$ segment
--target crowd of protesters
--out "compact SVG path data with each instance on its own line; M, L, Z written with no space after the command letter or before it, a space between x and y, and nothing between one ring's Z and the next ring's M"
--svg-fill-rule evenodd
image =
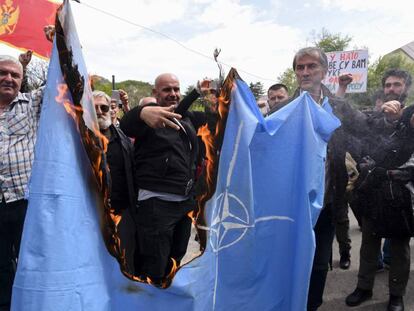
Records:
M336 232L340 254L340 268L347 269L351 266L348 207L353 210L362 231L359 272L356 288L346 299L347 306L357 306L371 297L376 272L385 262L389 268L389 299L387 310L404 310L403 298L410 273L410 238L414 232L413 204L414 200L414 107L406 103L411 83L411 74L401 69L393 69L386 72L382 80L382 89L377 92L371 110L359 111L348 102L345 95L346 87L352 80L352 75L344 75L339 79L340 87L335 96L322 83L328 68L327 56L318 48L311 47L298 50L293 59L293 67L299 87L290 98L288 88L280 83L270 86L266 100L257 102L263 114L268 117L307 91L318 105L330 105L342 124L333 134L328 144L325 171L325 189L324 204L314 229L316 246L308 294L308 310L317 310L322 304L326 279L332 257L332 245ZM169 72L156 77L151 97L145 97L131 110L127 92L119 90L120 99L112 98L101 91L93 91L92 98L100 131L108 139L107 158L112 183L109 201L116 214L123 214L123 222L130 222L135 230L129 231L120 225L121 240L128 251L127 259L135 276L158 287L163 287L163 282L173 267L179 265L186 252L191 230L191 219L187 216L195 207L195 186L197 182L197 169L203 160L204 149L197 137L197 129L207 122L206 112L190 111L187 107L198 98L212 91L208 83L201 82L185 99L186 109L180 109L181 93L179 78ZM30 50L18 59L8 56L0 56L0 297L0 310L10 310L12 286L18 258L21 237L27 206L26 189L31 170L37 127L41 111L43 88L30 92L25 87L25 69L31 58ZM382 258L381 241L384 237L387 245ZM123 117L118 120L119 110L123 110Z
M414 125L413 106L404 106L411 83L411 77L408 72L398 69L393 69L386 72L382 80L383 94L381 108L375 112L361 112L352 107L343 97L343 86L351 81L346 76L336 97L321 83L327 71L328 62L325 54L317 48L306 48L299 51L294 57L293 66L299 87L294 94L293 99L305 91L309 92L316 102L323 105L327 98L335 115L341 120L342 126L334 132L328 144L326 169L324 205L314 229L316 242L316 247L308 295L308 310L316 310L321 306L329 263L332 257L332 246L335 230L339 239L345 246L340 247L342 268L348 269L350 264L348 229L349 221L347 217L348 203L357 210L357 217L361 223L362 239L357 287L346 299L347 306L357 306L371 297L380 254L381 238L389 238L390 243L389 280L389 299L387 310L404 310L403 298L409 277L410 257L409 241L413 231L413 209L412 202L414 173L413 166L414 140ZM288 104L292 99L288 99L270 110L270 114Z

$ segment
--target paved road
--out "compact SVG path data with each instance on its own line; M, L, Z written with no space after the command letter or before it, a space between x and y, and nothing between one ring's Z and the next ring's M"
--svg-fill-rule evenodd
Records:
M345 301L346 296L353 291L356 285L359 262L359 252L361 240L361 234L356 221L353 217L351 220L351 235L352 243L351 266L350 270L343 270L339 268L339 258L338 245L334 241L333 266L333 270L329 272L324 297L324 303L319 311L340 311L344 310L351 311L355 310L376 311L386 310L388 299L388 271L377 273L375 283L373 298L357 307L350 307L346 306ZM414 311L414 279L410 279L408 285L406 294L404 298L405 302L405 310L410 311ZM413 239L411 242L411 258L414 258ZM414 277L413 271L414 265L412 259L411 268L411 277Z

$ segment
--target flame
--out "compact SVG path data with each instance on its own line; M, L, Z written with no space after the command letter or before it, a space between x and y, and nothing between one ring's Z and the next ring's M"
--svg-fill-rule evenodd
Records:
M170 258L171 262L172 260L172 265L171 269L169 273L164 280L163 279L162 286L163 288L167 288L171 283L173 278L178 271L179 268L175 259L174 258Z
M206 171L206 182L208 189L203 195L203 197L208 193L213 182L213 167L217 160L217 154L214 147L215 137L210 131L207 124L205 124L198 129L197 135L200 136L206 148L206 157L205 161Z
M64 107L67 113L74 119L77 124L79 129L79 118L84 116L85 118L89 116L87 110L83 110L81 103L75 104L70 101L68 97L68 86L62 83L57 86L58 94L55 98L56 102L63 104ZM94 126L92 130L93 134L97 136L102 144L103 150L106 154L108 144L109 142L107 138L100 132L98 126ZM97 163L93 163L94 170L95 172L99 170L100 158ZM86 139L90 144L94 140L88 135L86 135Z
M131 280L155 285L150 278L135 275L130 272L126 258L126 252L122 245L118 227L122 219L121 215L116 214L110 204L109 195L110 191L108 169L105 155L108 145L108 139L100 132L97 124L91 128L86 127L85 118L96 118L88 114L88 109L84 110L80 102L83 97L83 81L79 74L75 74L77 69L66 64L70 75L65 77L67 84L61 84L57 86L58 94L55 101L62 104L66 111L76 123L84 146L89 158L100 194L99 213L102 233L108 252L117 259L123 274ZM193 212L188 213L196 227L199 238L201 254L196 257L201 256L205 250L207 238L206 230L199 229L206 225L204 214L205 205L215 192L218 166L221 146L230 103L229 98L233 86L234 76L230 72L219 97L212 98L211 111L216 112L217 121L214 129L210 129L207 124L201 127L198 132L206 148L205 173L203 177L207 186L204 192L197 197L197 209ZM166 288L171 285L172 280L181 267L174 258L171 258L171 270L162 281L161 287ZM70 60L61 59L61 62L71 64ZM63 53L60 57L71 54ZM73 103L69 98L76 98ZM91 83L90 78L85 84ZM59 43L64 46L64 42Z
M200 254L192 259L193 260L202 255L205 249L207 241L207 232L202 228L206 226L205 216L204 214L206 203L213 195L215 191L220 154L226 123L230 105L230 95L237 72L231 71L223 86L219 97L216 97L217 102L211 105L211 110L216 113L217 121L214 128L209 128L208 124L201 126L198 131L197 135L201 137L202 142L204 143L206 152L205 157L205 169L201 178L204 178L206 186L203 192L197 196L197 209L187 214L195 225L199 239L200 245ZM160 284L154 284L152 278L135 275L131 273L126 261L125 251L122 247L120 238L118 232L118 225L121 220L121 216L115 214L113 209L106 210L106 219L107 231L103 230L106 243L111 254L116 257L120 265L122 273L131 280L150 284L154 286L160 287ZM164 277L161 283L161 288L165 288L169 287L174 277L181 267L174 258L170 258L171 262L171 269L167 276Z
M81 107L77 107L69 100L67 95L68 89L67 85L65 84L60 84L57 86L58 94L55 98L55 100L63 105L66 111L75 121L76 123L77 119L77 113L82 112L82 108Z
M69 99L69 89L67 84L62 83L57 86L58 95L55 98L56 102L62 104L66 111L73 119L77 125L78 130L83 134L82 138L84 141L84 145L89 153L92 153L91 165L99 186L103 190L104 178L102 167L107 163L103 163L103 155L106 153L109 141L99 130L99 126L94 126L93 130L85 127L84 123L80 122L83 117L89 117L88 111L83 109L81 103L72 103ZM121 259L125 257L125 251L122 251L121 246L121 242L118 236L118 226L121 220L121 215L115 214L115 210L110 207L110 205L104 203L104 206L109 206L103 213L106 218L103 222L108 222L108 221L114 225L113 231L110 235L114 243L112 247L112 251L121 255Z
M218 97L214 97L217 99L217 104L212 105L212 111L217 113L217 121L214 129L210 130L208 124L206 124L198 129L198 134L205 146L206 153L205 158L205 164L204 179L206 186L205 191L197 196L197 208L195 217L197 233L199 238L201 254L202 255L205 249L207 241L207 232L201 228L206 226L204 211L205 211L207 201L212 197L216 189L217 176L220 154L226 123L230 105L230 99L231 91L234 86L234 81L238 76L237 72L233 69L231 69L221 89Z
M59 103L60 103L64 102L67 97L68 86L65 84L58 84L57 89L58 90L58 94L55 98L55 100Z
M122 216L120 215L116 215L113 211L110 216L116 227L117 228L122 218Z
M219 96L214 98L211 107L211 111L216 112L215 116L217 120L211 128L206 124L200 127L197 134L201 139L205 146L206 153L205 156L205 169L201 177L204 178L206 186L203 192L197 196L197 209L186 214L195 224L200 244L200 254L192 259L193 260L202 255L205 249L207 241L207 232L202 228L206 226L205 216L204 214L206 203L213 195L215 191L220 153L228 114L230 105L230 96L234 80L237 75L236 71L232 70L226 80ZM110 242L113 248L111 252L117 259L121 267L121 271L125 276L134 281L146 283L159 287L161 284L156 284L148 277L143 278L129 272L125 257L125 251L121 247L121 242L118 233L118 225L121 217L113 214L113 210L111 210L109 221L114 224ZM171 262L171 269L167 276L162 279L161 288L165 288L169 287L174 277L181 267L174 258L170 258Z
M100 218L101 232L107 249L110 254L117 259L123 274L132 280L144 282L136 276L130 275L125 256L125 250L121 248L121 243L118 230L118 226L121 220L121 216L116 214L110 203L109 197L110 191L110 181L109 170L105 155L107 149L108 141L106 137L100 133L92 107L84 110L82 104L90 104L91 98L86 97L85 89L88 91L90 80L85 81L85 79L81 74L73 58L73 53L70 46L66 45L66 35L63 27L61 23L64 19L62 7L59 8L55 22L56 36L55 34L56 44L59 54L59 60L60 66L63 76L65 82L57 86L58 93L55 100L62 105L70 116L74 120L80 135L81 140L89 159L93 173L95 185L98 189L98 214ZM92 129L87 126L85 120L95 120L92 124Z

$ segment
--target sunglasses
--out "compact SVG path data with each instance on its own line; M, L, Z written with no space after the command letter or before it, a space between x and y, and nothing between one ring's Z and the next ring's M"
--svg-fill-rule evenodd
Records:
M104 113L107 113L109 111L110 107L107 105L95 105L95 110L97 110L99 106L100 110Z

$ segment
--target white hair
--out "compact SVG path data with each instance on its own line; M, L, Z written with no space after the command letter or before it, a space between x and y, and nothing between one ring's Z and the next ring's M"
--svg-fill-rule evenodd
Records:
M23 67L19 60L14 57L7 55L0 55L0 63L3 62L13 63L14 64L18 66L23 73Z
M111 98L105 93L102 91L96 90L92 92L92 96L94 99L97 98L104 98L107 102L109 105L111 102Z

